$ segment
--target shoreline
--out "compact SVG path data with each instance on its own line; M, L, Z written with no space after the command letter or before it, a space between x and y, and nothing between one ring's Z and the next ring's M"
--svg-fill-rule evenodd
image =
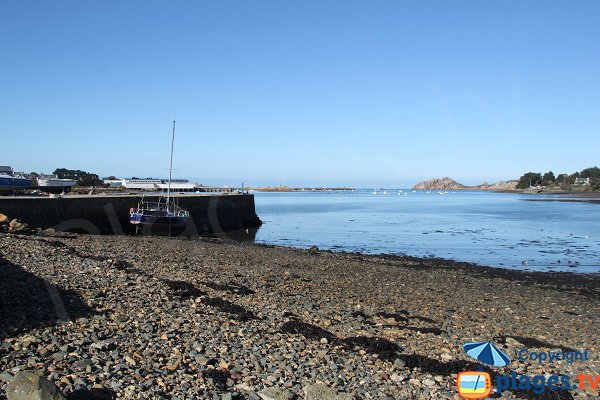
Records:
M77 391L86 399L99 392L135 399L226 397L248 399L274 387L300 399L313 399L304 395L311 385L321 385L349 399L456 398L456 373L477 367L461 350L465 340L493 340L513 358L520 347L542 352L552 349L590 349L594 355L600 350L600 339L596 333L600 325L600 276L583 274L512 271L446 260L308 250L210 239L190 240L155 237L99 236L58 233L53 235L0 235L0 293L11 294L2 298L0 368L11 375L20 370L35 370L56 384L62 392L71 396ZM599 361L596 356L590 363L573 365L563 362L543 366L545 373L576 375L578 371L594 374ZM513 365L489 372L535 375L541 366L536 362L514 360ZM48 284L55 287L63 300L67 321L57 324L52 298L47 293ZM531 399L532 392L513 391L502 398Z
M597 290L600 299L600 272L594 273L588 273L573 271L530 271L485 265L472 262L454 260L438 257L421 257L405 255L382 253L373 254L340 250L319 249L315 251L310 248L305 248L259 243L243 243L244 246L256 246L271 249L306 252L313 254L327 254L333 256L361 262L389 262L393 264L403 266L410 265L414 267L423 269L454 270L464 271L468 273L496 278L501 278L512 281L522 281L544 283L559 285L568 285L573 288L580 286L582 281L586 281L592 290ZM201 241L207 238L200 238Z

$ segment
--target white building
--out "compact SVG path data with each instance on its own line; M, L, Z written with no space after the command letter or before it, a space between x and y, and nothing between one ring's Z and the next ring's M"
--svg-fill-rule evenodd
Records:
M159 179L149 178L143 179L134 178L130 179L103 180L103 182L111 187L121 187L132 190L149 191L168 191L168 179ZM171 192L191 192L196 191L196 185L190 182L186 179L171 179Z
M590 178L588 177L586 178L576 178L574 184L581 185L589 185L590 183Z

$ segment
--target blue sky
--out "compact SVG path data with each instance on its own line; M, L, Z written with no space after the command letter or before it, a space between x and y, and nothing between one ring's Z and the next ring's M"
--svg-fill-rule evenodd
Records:
M92 2L72 1L0 1L0 127L2 155L0 161L19 170L51 172L58 167L88 170L103 175L167 176L170 120L177 119L175 175L210 183L281 184L300 185L407 186L421 179L449 176L468 184L515 178L527 171L571 172L599 163L600 82L599 75L600 2L464 1L110 1Z

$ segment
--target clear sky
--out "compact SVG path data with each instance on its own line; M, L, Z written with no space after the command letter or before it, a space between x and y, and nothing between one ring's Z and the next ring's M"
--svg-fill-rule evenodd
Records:
M50 172L59 167L88 170L103 176L167 176L170 121L176 119L175 175L212 183L281 184L377 186L408 186L419 180L447 175L467 184L515 178L527 171L573 172L600 163L600 1L246 1L12 1L0 0L0 165L10 164L18 170Z

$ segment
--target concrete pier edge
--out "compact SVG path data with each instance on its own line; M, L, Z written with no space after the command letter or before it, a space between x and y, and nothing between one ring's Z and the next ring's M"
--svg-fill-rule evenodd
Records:
M26 223L33 228L52 228L58 231L70 231L97 234L135 234L135 227L129 223L130 208L137 206L142 197L142 194L123 194L121 195L67 195L60 197L42 197L32 196L0 197L0 213L7 215L10 219L16 218ZM199 194L197 195L174 195L174 200L182 208L190 212L190 219L183 232L178 233L183 235L214 234L257 228L262 224L255 210L254 196L250 194ZM152 201L158 196L144 195L145 199Z

